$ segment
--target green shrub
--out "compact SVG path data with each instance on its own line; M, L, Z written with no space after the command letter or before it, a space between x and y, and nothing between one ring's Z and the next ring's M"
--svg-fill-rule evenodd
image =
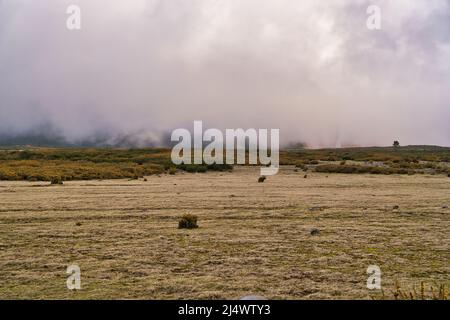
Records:
M354 160L354 157L348 154L344 154L346 155L342 156L342 160Z
M339 173L348 174L362 174L366 173L371 174L387 174L385 175L394 174L412 174L416 173L412 170L409 170L402 168L374 167L374 166L346 165L325 164L327 165L320 165L315 168L315 172Z
M204 173L208 171L230 171L234 168L230 165L226 164L212 164L208 165L204 164L186 164L182 163L184 164L177 165L177 169L191 173L199 172L200 173Z
M34 153L27 150L25 150L20 152L19 153L19 159L24 160L28 160L32 159L34 154L32 154Z
M233 168L233 166L228 164L218 164L214 163L214 164L207 165L208 172L209 171L231 171Z
M182 216L179 221L178 226L179 229L193 229L198 228L197 221L197 216L190 214L186 214Z
M63 185L63 182L61 178L59 177L53 177L51 180L51 184L54 185Z

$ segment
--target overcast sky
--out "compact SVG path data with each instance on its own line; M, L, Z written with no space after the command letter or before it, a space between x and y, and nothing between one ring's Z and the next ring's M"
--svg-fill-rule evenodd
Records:
M0 0L0 135L22 134L37 128L55 128L71 141L78 141L99 134L114 136L129 133L158 138L161 134L179 127L191 128L194 120L203 120L206 127L229 128L279 128L282 142L303 141L313 146L358 145L390 145L394 139L404 144L433 144L450 146L450 0L182 0ZM81 30L71 31L66 28L66 7L76 3L81 9ZM382 9L382 30L368 30L366 9L372 3Z

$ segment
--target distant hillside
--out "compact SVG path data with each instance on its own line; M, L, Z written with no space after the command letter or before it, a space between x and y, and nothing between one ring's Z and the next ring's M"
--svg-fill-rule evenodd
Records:
M160 145L156 139L140 134L125 134L117 135L112 137L106 134L98 135L88 140L82 140L74 142L69 141L61 135L54 134L37 133L39 134L24 134L12 136L4 135L0 135L0 147L4 149L7 148L15 148L27 146L59 148L70 147L130 147L128 148L135 147L139 148L146 147L155 147Z

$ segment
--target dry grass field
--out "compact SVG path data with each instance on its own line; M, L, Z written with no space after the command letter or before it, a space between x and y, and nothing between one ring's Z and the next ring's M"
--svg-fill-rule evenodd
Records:
M294 167L283 167L278 175L258 184L258 168L236 167L233 172L213 172L201 174L179 173L173 175L149 176L146 180L67 181L62 185L50 186L48 182L0 181L0 298L53 299L136 299L238 298L251 293L277 299L368 299L381 293L366 289L367 267L374 264L382 267L382 287L388 294L397 280L406 290L419 285L423 281L428 285L450 284L450 178L443 175L386 175L307 173L294 171ZM81 269L82 290L70 292L66 286L66 267L77 263ZM197 214L200 228L193 230L178 230L178 217L186 213ZM320 235L310 235L313 228L320 229Z

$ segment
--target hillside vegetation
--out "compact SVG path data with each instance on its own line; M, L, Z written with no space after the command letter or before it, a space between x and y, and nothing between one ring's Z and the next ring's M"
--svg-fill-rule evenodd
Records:
M231 165L194 165L184 164L176 166L171 162L169 149L157 148L133 149L101 148L37 148L29 147L20 149L16 148L0 149L0 180L57 181L104 179L137 179L148 175L165 173L174 174L179 170L190 172L224 171L233 169ZM403 174L427 173L434 174L450 174L449 168L450 148L427 146L413 146L407 147L322 149L318 150L302 149L283 150L280 154L280 165L294 165L303 170L312 170L320 172L339 173Z
M170 150L157 148L147 149L111 149L107 148L101 149L43 148L28 148L23 150L0 150L0 180L52 181L56 179L62 181L104 179L138 179L148 175L164 173L175 174L178 169L189 172L201 172L230 170L232 166L222 165L183 165L175 166L170 160Z

